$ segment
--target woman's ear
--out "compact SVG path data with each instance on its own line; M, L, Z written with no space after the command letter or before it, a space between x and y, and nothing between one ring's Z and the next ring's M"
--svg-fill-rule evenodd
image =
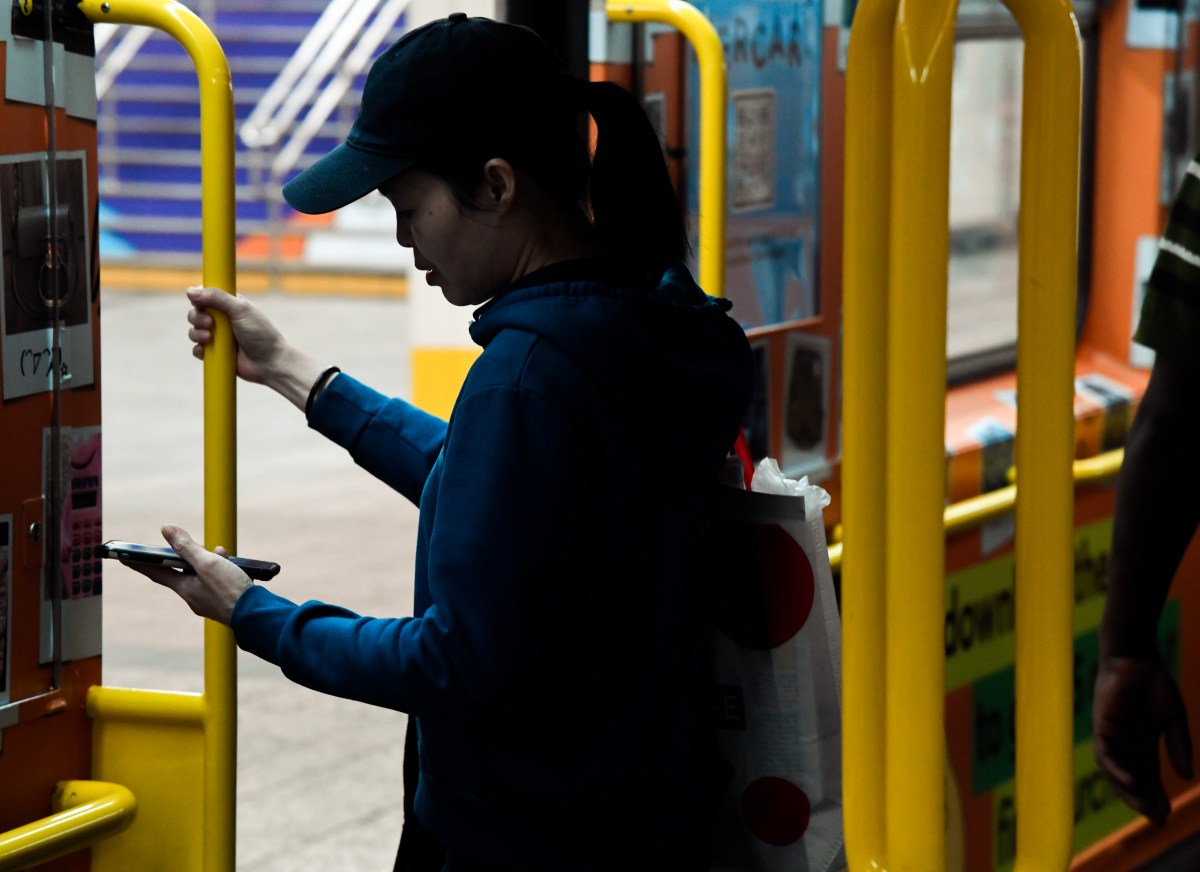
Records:
M483 166L483 183L479 195L481 208L492 211L507 211L515 202L517 182L517 173L509 162L501 158L493 158Z

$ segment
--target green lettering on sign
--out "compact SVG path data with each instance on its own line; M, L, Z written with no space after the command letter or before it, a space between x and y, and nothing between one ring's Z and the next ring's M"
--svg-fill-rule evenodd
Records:
M946 690L950 691L1011 665L1015 656L1015 605L1017 593L1014 582L1015 564L1012 552L946 576L944 643L946 659ZM1074 625L1077 633L1095 629L1100 623L1106 589L1112 526L1111 517L1077 528L1074 534Z

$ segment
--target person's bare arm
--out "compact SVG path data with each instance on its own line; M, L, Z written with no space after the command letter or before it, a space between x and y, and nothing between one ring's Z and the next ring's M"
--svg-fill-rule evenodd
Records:
M1093 724L1097 759L1125 802L1160 825L1171 810L1160 779L1159 740L1164 739L1172 766L1182 777L1192 777L1191 748L1186 711L1177 687L1157 649L1157 625L1172 579L1200 519L1200 460L1197 456L1195 435L1200 424L1200 369L1160 354L1127 441L1124 465L1119 478L1106 606L1100 632L1100 663L1093 704Z

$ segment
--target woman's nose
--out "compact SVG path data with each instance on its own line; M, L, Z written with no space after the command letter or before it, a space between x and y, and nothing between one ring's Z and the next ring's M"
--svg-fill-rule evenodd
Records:
M412 243L411 232L408 221L403 218L398 218L396 229L396 240L401 247L412 248Z

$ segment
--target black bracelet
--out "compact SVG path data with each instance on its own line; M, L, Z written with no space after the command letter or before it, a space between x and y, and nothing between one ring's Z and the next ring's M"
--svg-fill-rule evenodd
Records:
M316 398L328 380L334 375L342 371L336 366L330 366L322 372L314 382L307 399L305 407L305 412L306 418L310 413L313 405Z

